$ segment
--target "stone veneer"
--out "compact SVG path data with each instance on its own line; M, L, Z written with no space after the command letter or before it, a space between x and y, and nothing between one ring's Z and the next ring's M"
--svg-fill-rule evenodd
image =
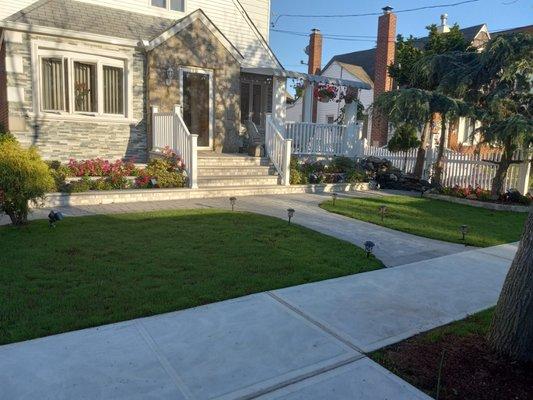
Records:
M43 35L20 33L21 40L5 40L7 57L22 57L23 72L7 72L7 87L21 88L24 94L22 101L12 101L8 102L9 129L24 146L36 145L43 158L66 161L70 158L82 159L99 157L109 159L118 159L125 158L143 162L147 160L148 153L146 127L146 113L144 76L145 72L145 55L140 51L117 45L98 44L81 40L60 38ZM36 118L33 113L33 89L31 68L32 62L36 64L37 60L31 60L32 40L58 43L60 49L62 45L79 46L93 50L97 55L103 51L115 51L128 53L132 58L133 94L132 98L133 114L128 120L118 121L104 121L92 122L90 118L64 119L46 117Z
M241 140L239 136L240 124L240 64L234 57L210 31L201 21L197 20L190 25L148 53L148 101L150 105L158 105L160 112L171 112L174 105L180 103L180 90L178 72L180 66L194 67L213 70L214 78L214 116L215 120L213 136L215 151L230 153L237 152L241 144ZM175 72L171 84L166 87L165 80L165 72L168 67L172 67Z

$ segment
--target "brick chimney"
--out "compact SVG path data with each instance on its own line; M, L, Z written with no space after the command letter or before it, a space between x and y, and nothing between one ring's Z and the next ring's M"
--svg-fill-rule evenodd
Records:
M387 6L382 9L383 13L378 20L378 27L377 42L375 64L374 89L374 100L382 93L393 89L393 80L388 73L388 66L394 62L395 56L396 25L397 19L396 15L392 12L392 7ZM372 120L371 140L371 144L376 145L383 146L387 144L388 134L388 121L383 117L374 113Z
M312 29L310 36L308 50L308 73L314 75L319 75L321 71L322 55L322 35L319 29ZM317 101L313 96L312 122L317 122Z

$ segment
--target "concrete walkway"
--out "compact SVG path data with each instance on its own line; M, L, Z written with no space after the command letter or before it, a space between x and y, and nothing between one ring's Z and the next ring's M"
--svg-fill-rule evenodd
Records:
M294 195L260 196L241 197L237 199L236 210L247 211L287 219L287 208L294 208L296 212L293 222L323 233L352 243L362 248L365 241L370 240L377 244L373 252L387 267L405 264L469 250L462 245L438 241L409 234L335 214L324 210L318 207L320 203L330 198L330 195L306 194L296 194ZM228 199L224 198L213 198L209 199L130 203L75 207L61 207L55 209L61 211L67 216L78 216L89 215L194 208L219 208L226 209L230 207ZM36 209L30 218L46 218L50 209ZM350 196L380 196L390 193L376 192L357 192ZM0 225L8 222L8 217L0 218Z
M505 245L487 249L472 250L402 266L248 296L196 308L23 342L0 347L0 399L228 399L342 400L429 399L425 395L367 358L365 353L423 331L452 321L495 304L516 249L516 245Z

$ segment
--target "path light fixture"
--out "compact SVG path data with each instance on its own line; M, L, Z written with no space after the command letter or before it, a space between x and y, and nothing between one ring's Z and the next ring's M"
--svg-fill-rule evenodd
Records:
M150 183L152 187L156 187L158 183L156 178L152 178L151 180L150 178Z
M62 213L58 211L51 210L49 214L48 213L49 226L50 228L54 228L56 227L56 223L62 220L64 217Z
M384 217L388 210L387 206L385 205L381 205L379 208L379 212L381 216L381 222L384 222Z
M373 251L373 249L375 246L375 244L371 241L367 241L365 242L364 243L364 249L367 255L367 258L369 258Z
M466 234L468 233L469 229L468 225L461 225L459 228L460 233L461 231L462 236L462 240L465 244L466 247Z
M335 206L336 200L338 196L338 194L334 192L334 193L331 194L333 201L333 206Z
M294 209L290 208L288 210L287 208L288 217L288 221L289 225L291 224L291 220L294 215L295 211Z
M234 207L236 203L237 200L236 197L230 197L229 199L231 206L232 211L234 211Z

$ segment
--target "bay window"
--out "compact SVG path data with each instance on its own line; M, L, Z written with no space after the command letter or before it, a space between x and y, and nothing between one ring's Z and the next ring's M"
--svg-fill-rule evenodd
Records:
M41 50L39 54L40 66L39 71L40 93L37 99L40 104L39 112L67 115L106 116L123 117L127 115L125 60L103 57L95 55L84 55L68 52L59 53L52 50Z

